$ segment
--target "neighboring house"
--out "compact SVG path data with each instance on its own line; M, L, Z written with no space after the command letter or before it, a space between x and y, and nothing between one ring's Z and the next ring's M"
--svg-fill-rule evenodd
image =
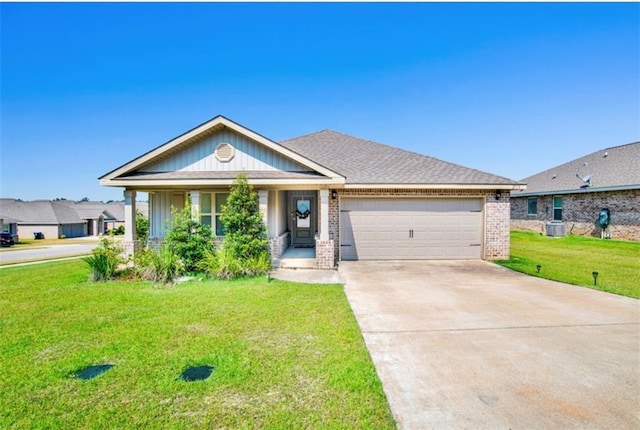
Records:
M0 199L0 214L4 216L8 216L19 220L17 224L19 236L23 238L33 238L36 232L43 233L45 238L74 237L82 236L86 235L87 221L83 219L71 208L66 205L56 201L40 200L25 202L19 200L9 199Z
M515 229L545 232L550 235L573 234L634 240L640 240L640 141L629 144L603 149L521 180L528 185L526 191L514 192L511 197L511 226ZM599 223L600 213L604 208L608 210L610 225L603 231Z
M0 202L0 218L10 219L14 222L8 226L11 232L24 238L33 238L36 232L42 233L47 238L94 236L105 234L108 230L124 225L124 203L120 201L107 203L97 202L76 202L68 200L51 201L45 200L25 201L3 198ZM145 216L148 212L146 202L140 202L138 208ZM7 224L3 228L7 228Z
M509 257L509 192L525 188L521 183L505 178L370 141L327 130L277 143L220 115L100 177L101 185L124 187L126 231L124 243L132 253L135 247L135 200L137 192L149 192L150 240L162 241L172 207L182 208L189 199L193 216L211 227L218 237L225 233L219 218L231 185L239 173L245 173L258 193L260 208L265 219L273 258L278 258L289 246L314 248L317 268L333 268L338 260L437 259L499 259Z

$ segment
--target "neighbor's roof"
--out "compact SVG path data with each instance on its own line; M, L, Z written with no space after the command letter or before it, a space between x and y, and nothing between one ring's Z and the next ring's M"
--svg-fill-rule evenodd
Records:
M52 201L46 200L26 201L4 198L0 201L0 218L5 218L5 224L10 217L20 224L72 224L83 223L89 219L98 219L101 215L106 219L111 219L120 221L124 220L124 202L116 201L107 203L90 201L86 202L77 202L70 200ZM148 202L137 202L135 207L147 217L148 211Z
M521 180L527 184L527 191L520 193L514 193L511 197L551 194L564 194L582 192L608 191L640 188L640 141L628 144L603 149L544 171Z
M58 202L43 200L30 201L26 202L12 199L0 199L0 214L20 220L18 224L69 224L84 223L85 221L79 216L75 210L65 204Z
M361 184L369 186L377 184L384 185L438 184L447 185L510 185L515 186L520 185L517 181L419 154L330 130L324 130L300 137L280 142L281 145L346 177L346 184Z

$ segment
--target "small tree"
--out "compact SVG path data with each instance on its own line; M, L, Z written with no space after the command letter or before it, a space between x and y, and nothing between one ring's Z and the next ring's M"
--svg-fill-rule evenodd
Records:
M232 254L241 260L247 261L253 259L264 258L265 252L268 256L268 242L266 230L262 215L259 210L259 201L258 194L248 182L246 174L239 174L231 189L226 205L223 205L221 217L225 230L225 234L222 245L224 249L231 250Z
M181 260L184 265L184 270L188 273L192 273L198 270L198 264L205 256L209 252L213 251L214 246L212 232L209 226L201 224L192 218L191 211L191 207L188 202L182 211L172 208L172 215L171 220L166 238L166 244Z

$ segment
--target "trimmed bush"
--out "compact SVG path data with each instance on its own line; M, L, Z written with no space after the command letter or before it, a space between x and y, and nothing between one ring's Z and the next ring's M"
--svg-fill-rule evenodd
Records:
M195 273L198 269L198 263L204 258L206 254L214 249L213 237L211 229L209 226L201 224L192 218L190 205L188 203L182 211L176 210L172 208L172 215L165 243L179 258L183 262L185 273Z

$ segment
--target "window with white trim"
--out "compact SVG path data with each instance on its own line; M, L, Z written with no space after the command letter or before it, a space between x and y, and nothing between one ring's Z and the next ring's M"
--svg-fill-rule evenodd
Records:
M200 220L201 224L210 226L216 236L224 236L224 226L220 218L222 211L222 206L226 204L229 193L201 193L200 198Z
M562 213L563 201L562 196L554 196L553 199L553 221L562 221Z

